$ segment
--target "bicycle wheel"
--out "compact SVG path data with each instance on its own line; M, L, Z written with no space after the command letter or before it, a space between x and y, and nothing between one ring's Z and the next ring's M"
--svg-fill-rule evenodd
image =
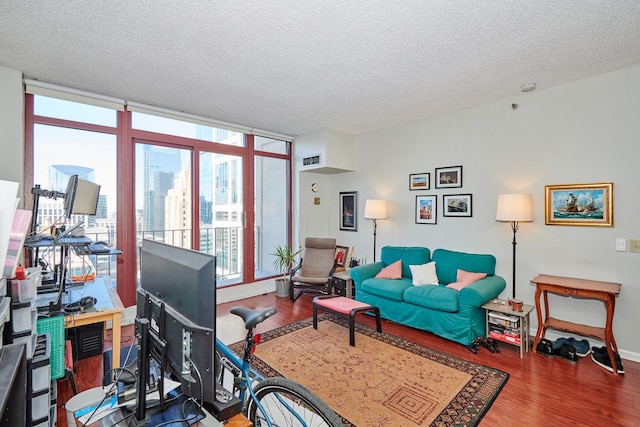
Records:
M255 389L256 398L265 410L272 426L283 427L303 427L345 427L334 411L315 394L303 386L291 380L280 377L273 377L259 382ZM264 416L257 406L255 401L250 398L246 414L255 427L263 427L268 426Z

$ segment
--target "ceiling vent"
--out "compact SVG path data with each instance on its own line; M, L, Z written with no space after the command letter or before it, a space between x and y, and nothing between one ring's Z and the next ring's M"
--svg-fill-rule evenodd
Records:
M306 157L305 157L301 160L303 161L302 166L305 167L315 166L320 164L320 154L316 154Z

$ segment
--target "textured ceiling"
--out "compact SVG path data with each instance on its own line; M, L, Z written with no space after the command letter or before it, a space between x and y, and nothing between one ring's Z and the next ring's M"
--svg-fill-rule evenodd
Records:
M294 135L325 127L356 134L516 96L522 83L537 82L539 90L591 76L640 64L640 0L544 0L480 1L427 0L405 1L373 0L260 0L188 0L113 0L105 1L57 0L43 1L1 0L0 5L0 65L22 71L24 77L277 132Z

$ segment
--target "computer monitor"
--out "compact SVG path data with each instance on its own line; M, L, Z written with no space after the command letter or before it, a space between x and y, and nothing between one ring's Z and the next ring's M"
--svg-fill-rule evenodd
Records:
M140 251L140 287L136 292L137 308L137 325L140 319L148 319L150 336L149 353L163 368L182 384L181 391L191 397L211 405L215 403L216 389L215 372L213 368L215 360L215 320L216 314L215 257L196 251L144 239Z
M140 251L140 284L143 289L167 304L196 324L203 327L215 329L216 280L215 273L215 256L193 250L179 247L152 240L144 239Z
M64 197L64 209L66 217L69 218L73 215L95 215L97 211L98 200L101 186L97 184L78 177L78 175L72 175L69 179Z

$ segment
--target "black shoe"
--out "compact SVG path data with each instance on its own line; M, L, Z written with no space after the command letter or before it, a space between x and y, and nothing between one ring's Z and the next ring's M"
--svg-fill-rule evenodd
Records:
M591 356L592 360L598 365L611 372L614 372L612 366L611 362L605 347L603 347L605 350L603 351L592 351ZM620 356L614 352L614 357L616 361L616 366L618 374L624 374L624 369L621 360Z
M536 347L536 352L538 352L546 356L554 356L554 352L552 346L552 342L548 340L543 338L538 343Z
M571 362L577 362L578 358L577 356L575 347L572 346L567 344L562 344L563 345L559 348L553 350L554 355L558 355L570 361Z

